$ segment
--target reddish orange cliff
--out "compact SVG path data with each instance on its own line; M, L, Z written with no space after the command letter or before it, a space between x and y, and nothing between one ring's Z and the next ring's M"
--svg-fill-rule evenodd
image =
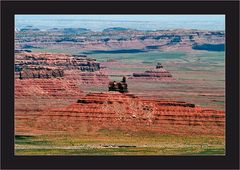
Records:
M87 127L92 130L98 130L102 128L127 130L134 131L149 131L161 133L176 134L205 134L224 135L225 115L223 111L218 111L205 108L197 107L193 104L183 102L171 101L166 101L148 100L137 97L131 94L124 94L117 92L107 92L105 93L92 93L80 98L77 102L65 107L46 110L32 115L20 114L16 116L17 119L27 121L31 120L32 124L31 123L32 129L46 131L67 131L76 132ZM18 129L27 128L19 126Z

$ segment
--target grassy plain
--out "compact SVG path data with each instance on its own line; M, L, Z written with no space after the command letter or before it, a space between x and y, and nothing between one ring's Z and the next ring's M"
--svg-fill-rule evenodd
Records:
M32 136L15 136L15 141L16 155L210 155L224 155L224 137L213 136L179 135L172 135L148 133L147 132L137 133L125 132L117 130L113 131L110 131L106 129L102 129L102 130L95 134L71 134Z

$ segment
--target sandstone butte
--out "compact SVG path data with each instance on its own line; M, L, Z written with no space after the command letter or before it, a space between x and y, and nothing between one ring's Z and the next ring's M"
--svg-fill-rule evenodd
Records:
M41 112L31 113L28 114L22 113L16 115L16 120L21 120L22 124L15 128L24 130L28 127L25 125L31 123L31 131L38 130L51 132L60 131L67 131L72 132L80 130L85 126L93 131L104 128L113 129L118 129L134 131L147 131L172 134L199 134L224 135L224 121L225 117L223 111L218 111L205 108L197 107L193 104L183 102L171 101L159 101L142 99L131 94L115 92L106 92L104 93L90 93L82 97L76 102L65 107L52 108Z
M129 80L139 80L143 81L150 80L150 81L157 80L163 81L168 80L175 80L170 72L168 71L164 68L163 67L161 63L157 63L156 68L154 69L148 70L142 73L133 73L131 77L129 77Z
M96 63L93 59L82 57L82 61L74 65L75 60L72 56L48 54L39 53L41 54L28 53L27 55L36 59L26 59L26 53L16 55L16 64L29 62L32 64L24 64L33 67L38 67L39 64L33 64L32 62L40 63L37 58L44 60L42 66L47 67L58 66L54 69L62 69L64 73L63 77L41 77L39 78L27 77L20 79L18 70L16 71L15 92L15 111L16 125L16 133L33 134L55 133L64 131L69 132L77 132L85 128L89 131L96 131L103 128L114 129L120 129L130 131L146 131L167 134L195 134L224 135L225 117L224 111L220 111L207 108L200 107L193 104L179 101L172 101L149 99L138 97L130 93L109 92L99 93L91 93L85 94L78 85L80 83L109 83L107 76L101 73L101 67L96 71L91 71L87 68L85 72L79 68L81 63L86 63L90 60ZM27 69L27 67L23 68L19 68L20 70ZM62 63L57 66L56 62ZM89 63L88 68L93 66ZM84 79L82 74L87 75Z
M81 89L80 85L97 85L102 84L107 86L108 81L108 77L104 74L104 70L101 69L99 63L94 59L79 55L80 56L74 56L62 54L42 53L34 53L24 52L22 53L15 53L15 113L27 113L43 111L44 109L54 107L58 107L66 105L76 101L80 96L84 95L84 93Z
M95 60L97 59L90 58L84 55L69 55L63 54L41 53L30 53L24 52L26 53L16 53L15 58L15 75L16 79L37 79L41 78L45 79L52 78L61 78L61 77L65 80L76 80L81 82L81 84L91 84L96 82L98 84L108 84L108 77L104 74L104 70L100 68L100 63Z

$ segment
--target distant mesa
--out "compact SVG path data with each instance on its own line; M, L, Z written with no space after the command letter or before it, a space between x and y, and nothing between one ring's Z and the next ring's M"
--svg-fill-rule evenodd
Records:
M103 32L107 32L116 31L123 31L130 30L128 28L118 27L113 27L111 28L107 28L103 30Z
M66 24L66 28L54 28L46 30L45 32L40 34L37 30L42 31L37 28L29 27L23 27L20 32L16 30L17 35L15 39L17 45L21 46L25 44L34 46L38 46L44 48L47 46L51 49L56 49L60 46L67 47L81 48L82 51L93 53L131 53L146 52L152 50L160 51L168 50L197 50L220 51L224 51L225 37L225 31L207 31L183 29L167 30L147 30L139 30L121 27L115 27L107 28L102 31L98 31L96 32L86 28L72 28L67 25Z
M84 33L91 32L91 30L90 29L82 28L64 28L63 31L65 33Z
M27 50L18 50L14 52L16 52L15 61L15 76L19 78L19 79L34 78L52 78L63 77L64 75L64 71L69 70L75 70L80 73L83 72L95 72L100 71L101 67L100 68L100 63L95 60L97 59L90 58L85 55L66 55L62 54L42 53L29 53L25 51ZM96 76L96 74L91 74L91 76ZM104 75L98 75L101 77ZM83 75L81 75L85 77L87 76Z
M163 67L161 63L157 63L156 68L151 70L148 70L142 73L133 73L133 75L128 79L143 80L173 80L173 77L171 73L165 69Z
M33 26L27 26L29 27L21 28L20 31L22 32L35 31L36 32L41 30L37 28L35 28L31 27Z

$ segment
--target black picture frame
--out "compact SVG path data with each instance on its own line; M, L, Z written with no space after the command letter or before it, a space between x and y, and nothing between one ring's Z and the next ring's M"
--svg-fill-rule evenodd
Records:
M239 1L2 1L1 4L1 94L1 168L4 169L238 169L239 167L239 47ZM226 113L226 156L14 156L14 14L224 14L226 19Z

